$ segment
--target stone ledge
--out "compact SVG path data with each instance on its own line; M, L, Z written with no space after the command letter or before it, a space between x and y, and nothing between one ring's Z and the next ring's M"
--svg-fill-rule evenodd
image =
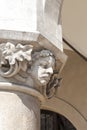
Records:
M11 83L5 82L0 82L0 90L9 91L15 91L24 93L28 94L37 98L41 101L45 101L45 99L43 95L38 91L32 88L30 88L26 86L16 84L9 82Z

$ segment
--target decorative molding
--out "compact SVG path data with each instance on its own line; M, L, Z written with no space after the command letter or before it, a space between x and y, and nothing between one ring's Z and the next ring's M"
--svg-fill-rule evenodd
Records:
M42 102L46 101L45 100L44 95L43 95L38 91L32 88L26 87L25 86L12 83L7 82L9 83L5 82L0 82L0 90L5 90L6 92L6 90L10 91L14 91L17 92L15 91L20 92L27 94L28 94L37 98Z
M54 69L56 69L56 61L54 56L52 52L44 49L37 52L33 49L33 46L29 44L30 45L23 45L19 43L18 44L14 44L9 42L5 43L0 44L0 76L4 78L4 81L6 78L6 81L11 82L18 84L20 83L21 84L30 87L28 88L32 88L38 91L47 98L51 98L55 94L56 90L60 83L60 79L58 79L58 71Z

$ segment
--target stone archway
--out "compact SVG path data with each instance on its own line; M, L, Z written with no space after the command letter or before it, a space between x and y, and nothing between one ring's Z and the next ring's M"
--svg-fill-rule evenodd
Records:
M55 97L52 99L50 99L50 100L43 103L41 109L48 110L58 113L60 113L60 114L65 116L75 127L77 130L83 130L84 128L87 129L87 122L86 121L78 111L68 104L60 99L59 99Z

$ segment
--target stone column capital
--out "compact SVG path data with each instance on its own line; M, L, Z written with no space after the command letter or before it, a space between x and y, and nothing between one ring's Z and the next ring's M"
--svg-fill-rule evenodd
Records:
M34 46L30 44L26 45L27 44L22 44L18 43L14 44L10 42L6 42L8 43L1 43L0 46L0 84L0 88L5 89L9 89L19 91L23 91L29 93L29 94L37 97L41 100L45 98L50 98L54 95L56 90L60 83L60 79L58 77L59 70L58 72L56 65L57 67L56 59L53 53L49 50L42 48L39 50L38 51L34 50Z

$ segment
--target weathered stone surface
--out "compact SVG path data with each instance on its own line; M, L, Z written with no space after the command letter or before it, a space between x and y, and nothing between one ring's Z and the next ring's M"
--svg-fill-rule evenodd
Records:
M22 93L14 92L2 92L4 91L0 92L0 130L40 130L40 103L37 99L33 97Z
M32 31L34 34L34 35L39 33L40 34L49 40L51 43L62 51L63 51L62 38L62 33L60 19L60 14L61 10L62 0L21 0L2 0L4 1L0 1L0 30L7 30L6 34L5 36L5 33L3 37L0 36L2 38L9 34L8 30L13 31L16 33L15 31L20 31L22 36L22 39L19 35L18 37L20 40L25 39L23 38L27 37L26 40L28 39L27 34L32 35ZM7 37L9 37L8 35ZM13 37L12 35L11 37ZM14 4L15 3L17 4Z
M58 75L62 69L66 61L66 57L63 51L62 38L62 34L60 20L60 16L62 0L4 0L2 1L0 0L0 91L1 89L0 96L0 129L7 130L39 130L40 106L40 100L42 103L44 99L50 98L55 95L56 90L59 85L60 80L58 77Z
M2 0L4 1L0 1L0 43L5 42L10 42L14 43L14 44L19 42L23 44L33 44L35 49L38 45L39 48L43 48L42 47L52 51L59 63L58 63L60 67L58 67L60 71L62 69L66 61L66 57L64 53L63 55L62 35L61 25L60 18L62 2L64 0L21 0L23 1L19 0ZM16 4L16 5L14 4L15 2Z

